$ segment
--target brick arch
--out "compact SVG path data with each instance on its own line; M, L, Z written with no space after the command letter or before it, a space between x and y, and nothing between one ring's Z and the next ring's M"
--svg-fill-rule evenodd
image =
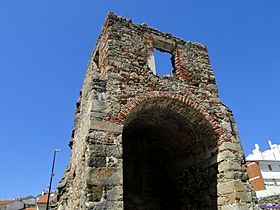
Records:
M216 193L217 189L217 182L218 164L211 164L217 160L217 148L220 136L215 133L214 126L219 123L207 113L205 108L191 100L192 95L186 96L171 92L168 92L150 91L152 92L142 93L137 95L124 105L119 113L118 117L124 121L122 134L123 180L123 187L124 205L125 209L131 209L138 204L138 199L145 209L162 209L153 207L158 205L164 209L183 209L183 206L194 205L201 207L204 205L213 205L213 209L216 209L217 203ZM198 202L204 197L208 197L207 201L203 202ZM166 184L166 188L162 190L162 184ZM189 181L195 177L195 182ZM193 195L196 195L196 199L193 199ZM152 198L152 202L148 199Z
M221 136L224 134L224 130L220 125L215 118L210 115L207 111L206 108L193 101L191 98L195 98L189 94L186 96L174 92L160 91L148 91L150 92L145 92L138 94L133 98L130 99L121 109L117 114L116 116L110 116L109 120L112 122L122 125L124 125L124 123L128 117L131 112L140 104L148 100L159 98L164 98L177 101L180 102L186 106L191 107L191 108L199 113L208 121L216 135Z

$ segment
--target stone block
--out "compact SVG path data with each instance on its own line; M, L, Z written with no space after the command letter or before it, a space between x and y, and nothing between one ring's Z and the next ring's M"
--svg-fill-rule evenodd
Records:
M227 122L222 122L221 127L222 127L226 130L230 132L232 132L231 124Z
M107 145L105 149L106 153L106 156L111 156L119 159L120 158L122 157L122 146L114 145L108 145L108 147Z
M228 196L228 201L229 203L242 202L248 202L252 200L252 198L250 194L251 193L241 192L232 192L234 193L230 193Z
M97 203L93 202L95 203L89 203L87 208L85 209L90 210L123 210L123 202L121 201L102 201L104 202Z
M246 204L242 204L236 203L235 204L231 204L222 206L221 209L222 210L249 210L248 206Z
M102 156L92 156L89 160L88 166L89 165L91 167L105 167L106 165L106 157Z
M217 202L218 205L221 205L226 204L227 200L227 198L225 197L218 197Z
M90 129L95 130L108 131L112 132L121 133L123 128L122 127L121 125L116 124L109 122L93 120L91 120L90 125Z
M248 180L248 176L247 173L245 173L241 171L228 171L228 172L224 174L224 177L228 179L238 180L238 179L242 181L244 181Z
M94 168L90 169L88 174L87 177L87 183L91 185L101 185L105 186L116 185L122 185L123 179L122 172L122 168L115 168L103 167L101 168Z
M86 196L88 201L93 202L99 202L101 200L103 192L103 188L102 185L87 185L87 191L86 189L87 193Z
M107 200L110 201L122 201L123 199L123 187L121 186L118 186L114 187L110 190L107 193Z
M224 141L220 147L219 145L219 151L229 150L234 151L238 151L238 152L242 151L241 147L239 143L225 142Z
M90 118L93 120L98 120L96 121L102 120L106 117L106 113L98 112L91 112Z
M217 158L217 162L220 162L227 159L232 160L236 159L236 155L230 151L226 150L218 154Z
M104 102L103 102L99 100L92 100L91 105L91 111L98 112L99 112L107 108L107 107Z
M218 183L217 187L217 191L219 195L223 195L235 192L245 192L246 190L244 184L239 180L234 180L229 182L223 183Z
M242 169L241 165L233 161L223 161L225 162L221 162L218 166L218 171L221 172L231 170L237 171L241 171Z
M106 149L107 145L92 145L90 146L90 150L92 154L92 155L104 157L106 157Z

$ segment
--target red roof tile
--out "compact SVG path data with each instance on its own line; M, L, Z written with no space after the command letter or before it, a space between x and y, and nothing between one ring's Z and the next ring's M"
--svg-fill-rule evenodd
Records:
M16 200L0 200L0 205L3 205L11 203L15 201Z
M48 195L49 194L45 194L40 196L39 195L37 202L38 203L47 203Z

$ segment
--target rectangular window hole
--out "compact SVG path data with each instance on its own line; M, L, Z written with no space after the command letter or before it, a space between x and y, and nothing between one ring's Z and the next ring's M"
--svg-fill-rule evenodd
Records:
M99 101L106 102L107 96L106 92L99 92L97 93L98 99Z
M162 76L164 77L171 76L172 73L174 69L174 64L173 59L174 61L172 54L168 52L164 51L160 49L154 48L154 55L155 65L155 69L154 73L158 76Z

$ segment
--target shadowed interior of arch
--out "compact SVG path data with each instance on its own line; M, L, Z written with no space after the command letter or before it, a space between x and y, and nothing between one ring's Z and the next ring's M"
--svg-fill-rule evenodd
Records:
M216 189L217 181L217 167L215 159L217 150L216 148L217 140L210 125L202 116L190 107L184 107L180 104L169 100L154 100L140 105L130 114L125 124L123 132L123 159L124 191L124 209L129 210L151 210L164 209L168 210L193 209L217 209L217 193Z

